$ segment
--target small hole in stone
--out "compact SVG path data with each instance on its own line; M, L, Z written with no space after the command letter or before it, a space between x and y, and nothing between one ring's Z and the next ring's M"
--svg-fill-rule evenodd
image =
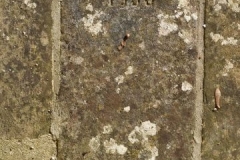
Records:
M83 152L82 155L83 157L87 155L89 152Z

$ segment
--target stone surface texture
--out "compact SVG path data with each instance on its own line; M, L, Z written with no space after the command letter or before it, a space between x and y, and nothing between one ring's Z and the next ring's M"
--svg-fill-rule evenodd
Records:
M240 159L239 147L240 147L239 139L240 135L240 119L239 115L240 93L240 43L240 0L226 1L217 1L209 0L206 5L206 17L205 44L206 45L205 52L205 64L204 99L205 101L203 121L203 142L202 159L210 160L221 159ZM214 93L217 86L221 92L220 106L221 106L220 110L216 112L212 112L215 105L214 98Z
M192 132L194 128L193 120L195 93L195 73L197 56L196 45L196 27L198 15L197 2L193 1L156 1L152 4L142 0L138 3L131 3L131 1L99 1L95 0L83 1L70 0L62 1L61 56L61 81L58 99L60 110L62 110L62 133L59 139L59 159L66 159L133 159L191 159L193 137ZM119 51L118 47L126 34L130 34L125 47ZM124 107L130 107L129 113L124 111ZM109 132L103 131L110 125Z
M50 113L52 96L51 81L51 68L52 64L51 59L51 34L52 20L49 16L51 12L51 1L47 0L13 0L15 1L2 0L0 3L0 57L1 61L0 66L0 135L0 159L4 160L25 159L49 159L56 154L56 146L49 135L49 131L51 124L51 115Z
M4 0L0 2L0 16L1 22L0 32L1 36L0 41L1 55L0 72L0 103L1 107L0 132L2 137L9 138L25 138L23 137L35 138L41 135L48 133L51 122L50 120L51 116L48 111L51 106L52 93L51 84L51 31L51 17L48 16L51 12L49 6L52 2L47 0L43 1L35 2L29 0L21 1L10 1Z
M81 0L0 0L0 142L0 160L57 160L171 160L229 160L240 159L239 149L240 145L239 113L240 93L240 0L211 0L207 1L201 0ZM220 104L221 108L215 112L211 111L215 108L214 93L217 86L221 92Z
M25 160L52 160L56 159L56 146L54 141L52 141L52 137L49 133L49 135L45 135L41 136L36 139L31 139L27 138L21 139L8 140L4 139L0 140L0 160L14 160L18 159Z

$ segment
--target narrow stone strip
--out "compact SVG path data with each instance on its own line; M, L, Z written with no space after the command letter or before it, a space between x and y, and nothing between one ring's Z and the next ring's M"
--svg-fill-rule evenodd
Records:
M205 11L204 13L205 7L205 0L200 0L199 7L197 30L197 45L198 57L196 65L197 65L196 70L196 94L195 107L195 111L194 136L193 152L192 157L193 160L201 160L201 154L202 134L202 130L203 102L203 89L204 69L204 26L205 28L204 21L204 17Z
M53 92L52 103L52 117L51 132L54 139L55 140L57 140L59 138L60 130L60 122L59 109L57 101L57 96L59 91L60 85L60 46L61 26L60 4L60 0L53 0L51 8L52 12L51 14L53 22L52 31L51 30L52 34L52 88Z

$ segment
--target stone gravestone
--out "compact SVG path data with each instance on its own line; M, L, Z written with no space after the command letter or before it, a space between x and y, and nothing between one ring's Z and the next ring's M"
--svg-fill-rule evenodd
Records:
M0 3L0 58L0 133L0 159L6 160L23 159L49 159L56 154L56 146L52 139L49 129L51 125L51 115L49 111L51 110L52 92L51 83L52 75L51 66L52 68L51 51L51 29L52 25L51 12L51 1L45 0L37 2L28 0L20 1L14 1L2 0Z
M240 37L240 0L232 1L215 1L211 0L207 2L206 13L206 17L205 42L206 46L205 53L205 68L204 91L205 95L204 104L203 128L202 159L240 159L239 149L240 145L239 141L240 133L239 124L240 120L239 116L240 112L239 109L240 99L239 101L240 93L240 70L239 66L240 62L240 45L239 41ZM221 108L216 112L212 112L215 105L214 94L216 87L219 87L221 94L220 104Z
M61 79L60 88L57 99L61 128L58 143L58 155L60 159L116 159L120 160L129 159L191 159L193 146L194 121L196 88L196 63L200 58L197 51L197 40L198 4L196 0L190 2L182 0L178 1L156 0L88 0L82 1L71 0L62 2L61 27Z

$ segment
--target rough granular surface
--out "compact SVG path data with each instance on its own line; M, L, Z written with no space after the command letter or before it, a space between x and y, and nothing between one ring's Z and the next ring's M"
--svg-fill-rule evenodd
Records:
M33 138L37 138L39 135L48 134L51 123L49 111L52 94L51 83L51 25L52 27L51 17L47 16L51 13L49 5L52 3L45 0L37 3L30 1L8 1L4 0L0 2L0 36L0 45L1 51L0 56L1 60L0 67L0 124L0 129L1 137L6 138L22 138L26 137Z
M129 159L190 159L192 154L195 90L195 76L196 62L198 58L196 48L196 28L198 16L197 2L178 1L174 2L166 1L128 1L124 2L118 1L62 1L61 50L61 81L58 99L60 109L62 113L62 133L59 139L59 159L116 159L120 160ZM129 38L123 38L129 33Z
M240 102L239 98L240 94L240 73L239 65L240 63L240 40L240 13L239 0L233 1L211 1L213 0L207 2L206 15L207 19L206 24L205 40L206 46L205 56L206 60L205 67L205 80L204 82L205 102L203 122L203 143L202 158L211 160L214 159L240 159L240 155L238 149L240 145L238 140L240 135L239 124L239 106ZM221 90L220 106L221 108L216 112L211 112L215 106L214 93L217 87Z

